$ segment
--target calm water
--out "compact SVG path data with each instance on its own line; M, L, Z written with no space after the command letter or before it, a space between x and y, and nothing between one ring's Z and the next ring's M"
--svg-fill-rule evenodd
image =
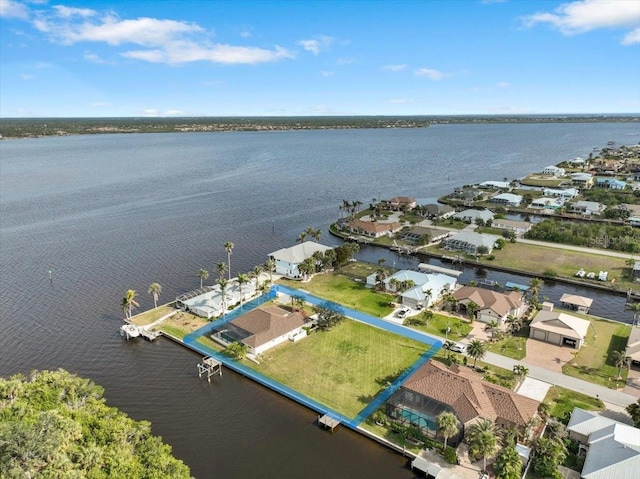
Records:
M335 243L326 231L343 199L363 201L402 194L422 198L436 197L461 184L487 180L513 179L552 163L588 153L612 140L619 144L636 144L640 139L639 124L565 124L557 125L445 125L415 130L372 130L194 134L104 135L0 142L0 375L61 367L89 377L105 387L108 401L138 419L148 419L197 477L411 477L402 458L344 428L332 436L314 425L315 414L230 372L210 385L195 376L198 356L168 342L122 342L117 331L123 319L117 303L129 287L140 292L141 310L153 305L146 291L152 281L163 285L162 301L198 286L197 271L204 267L213 273L216 262L227 260L223 242L233 240L232 273L243 272L265 261L267 253L293 243L298 234L308 226L324 229L324 242ZM621 306L605 297L596 300L605 310ZM375 259L388 252L366 249L362 256ZM555 300L553 284L542 292ZM53 269L53 283L48 280L47 270Z

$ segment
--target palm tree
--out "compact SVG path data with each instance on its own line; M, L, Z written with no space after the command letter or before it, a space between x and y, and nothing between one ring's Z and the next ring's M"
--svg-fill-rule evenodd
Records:
M629 306L629 307L633 312L633 324L634 326L638 325L638 317L640 317L640 302L634 302L634 303Z
M150 285L148 289L148 293L152 295L154 300L154 308L157 308L157 301L162 290L162 288L160 284L156 282L155 282Z
M130 289L127 290L123 299L121 303L126 310L128 319L131 319L132 315L132 310L140 305L134 300L137 296L137 291Z
M200 269L197 276L200 280L200 288L204 287L203 286L203 281L209 278L209 273L208 271L204 269Z
M259 283L260 276L263 271L263 269L260 265L256 265L253 270L251 274L255 279L256 281L256 289L260 289L260 281Z
M533 306L537 306L538 300L538 296L539 292L542 282L539 278L534 278L531 279L529 286L530 300L530 304Z
M228 264L227 262L229 278L227 279L231 280L231 264L230 266L231 255L234 248L234 243L230 241L226 241L228 242L225 242L224 247L227 253L228 257Z
M237 281L239 286L240 298L240 303L242 307L243 301L243 292L242 288L243 284L249 283L249 279L247 274L243 274L239 273L237 277Z
M634 423L635 427L640 427L640 398L634 403L629 404L626 408L626 412L630 415Z
M227 269L227 264L226 264L223 262L218 262L216 266L216 270L219 275L219 279L222 279L224 276L228 268Z
M516 376L521 377L528 375L529 369L523 365L519 364L517 364L513 366L513 372Z
M486 343L478 339L474 339L468 344L467 348L467 352L468 356L474 358L474 362L473 367L476 368L476 363L478 359L482 359L485 355L487 351Z
M505 321L505 323L509 325L509 330L512 334L518 331L522 328L522 319L517 316L513 315L509 315Z
M453 413L449 412L443 412L437 416L437 428L440 433L444 438L444 449L448 448L447 447L447 442L448 438L453 436L458 433L459 429L459 422L457 418Z
M304 231L300 233L297 239L298 242L302 243L306 241L307 233Z
M475 456L481 456L483 459L483 470L486 470L486 458L494 453L499 442L498 439L498 434L494 423L486 419L480 419L479 421L468 428L465 438L470 447L470 452Z
M491 319L487 326L491 329L491 338L494 339L495 335L495 330L498 328L499 324L496 319Z
M466 304L466 309L472 321L475 320L475 315L479 308L478 304L472 301L470 301L470 302Z
M451 293L447 293L443 298L443 300L444 304L449 306L450 311L453 311L457 303L457 300L455 296Z
M498 454L494 463L494 467L496 471L498 479L520 479L522 476L522 460L513 444L503 448Z
M322 234L322 230L320 229L316 229L312 234L312 235L316 242L319 242Z
M265 267L269 274L269 279L271 284L273 281L272 275L275 270L276 266L275 260L271 258L266 262Z
M625 351L617 351L613 350L611 358L615 365L618 369L618 375L617 379L620 380L621 378L621 371L623 367L627 366L627 362L628 358L625 354Z
M227 308L226 301L226 290L228 285L228 281L224 278L220 278L218 281L219 286L220 284L222 298L223 314L225 313Z

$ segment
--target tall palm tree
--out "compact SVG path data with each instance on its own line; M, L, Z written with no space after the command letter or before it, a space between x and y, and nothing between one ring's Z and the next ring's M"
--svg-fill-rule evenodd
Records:
M540 289L542 282L539 278L533 277L529 283L530 303L531 305L536 306L538 302L538 297Z
M123 299L121 303L126 310L128 319L131 319L132 315L132 310L140 305L135 300L138 294L135 290L131 289L127 290Z
M231 280L231 264L230 266L231 256L232 252L235 246L233 242L229 241L225 242L224 247L227 253L228 257L228 265L227 263L228 268L228 272L229 276L228 279Z
M256 281L256 289L257 291L260 287L260 275L262 274L263 270L262 266L258 265L256 265L253 270L251 274L255 279Z
M209 273L208 271L204 269L200 269L197 276L200 280L200 288L204 287L203 286L203 281L205 280L209 277Z
M240 303L242 307L243 301L243 287L242 289L243 284L249 283L249 279L247 274L238 273L237 280L239 286L240 298Z
M618 369L618 375L617 379L620 380L621 378L621 371L623 367L627 366L627 362L628 358L625 354L625 351L617 351L613 350L611 358L615 365Z
M470 452L475 456L480 455L483 459L483 470L486 470L486 458L494 453L499 441L499 439L495 424L487 419L480 419L479 421L468 428L465 438L470 447Z
M457 418L453 413L446 411L437 416L437 428L440 433L444 438L444 449L447 449L447 444L448 438L453 436L458 433L459 429L459 422Z
M300 233L297 239L298 242L303 243L306 241L307 233L308 232L304 231Z
M509 315L505 321L505 322L508 326L511 333L512 334L518 331L522 328L522 319L517 316L513 315Z
M476 363L478 359L482 359L485 355L487 351L486 343L478 339L474 339L468 344L467 348L467 352L468 356L474 358L474 362L473 367L476 368Z
M466 309L472 321L475 320L476 316L475 315L479 308L478 304L472 301L470 301L470 302L466 304Z
M150 285L148 289L148 293L152 295L154 300L154 308L157 308L157 301L162 290L162 288L160 284L156 282L155 282Z
M223 262L218 262L216 266L216 270L219 275L219 277L221 280L224 276L228 268L227 266L228 265Z
M322 230L320 229L315 229L312 235L317 243L318 242L319 242L322 234Z
M276 264L274 259L270 258L266 263L265 265L266 269L269 274L269 280L271 284L273 281L272 275L276 268Z
M491 319L491 320L488 324L488 326L491 330L491 338L494 339L495 335L495 330L498 328L499 324L496 319Z
M228 285L228 281L224 278L219 278L218 283L221 289L223 311L223 314L227 313L226 312L227 307L226 300L226 290Z
M634 423L635 427L640 427L640 398L634 403L629 404L626 408L626 412L630 415Z

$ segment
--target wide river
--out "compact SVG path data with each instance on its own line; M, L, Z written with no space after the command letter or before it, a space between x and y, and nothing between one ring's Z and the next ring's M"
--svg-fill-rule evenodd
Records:
M0 141L0 376L40 369L63 368L90 378L105 387L107 401L137 419L147 419L198 478L369 477L412 477L401 457L344 428L332 435L316 427L314 413L230 372L210 385L196 377L198 356L163 339L153 342L121 340L117 328L123 323L118 301L130 287L140 293L141 310L152 307L147 285L158 281L162 286L161 302L198 286L196 274L201 267L209 270L213 281L216 262L227 261L223 243L233 241L232 273L244 272L265 261L269 252L293 244L299 233L309 226L323 230L322 242L337 243L326 231L343 199L363 201L399 195L430 199L451 191L455 186L487 180L514 179L560 161L587 154L611 141L629 145L640 142L640 124L560 124L439 125L427 129L103 135ZM621 301L602 298L603 312L620 309ZM366 249L361 256L374 260L385 251ZM543 293L554 299L558 292L550 284Z

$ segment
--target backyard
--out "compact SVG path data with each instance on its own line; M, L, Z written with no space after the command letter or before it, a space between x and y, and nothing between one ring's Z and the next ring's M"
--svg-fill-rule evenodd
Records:
M351 320L346 320L327 332L315 332L300 342L294 343L288 342L265 353L260 365L247 361L248 366L349 417L353 417L372 401L375 396L422 355L428 349L427 345Z
M576 355L574 360L564 365L562 369L564 374L612 388L624 387L628 371L622 367L622 380L617 382L618 369L614 364L612 357L613 351L624 351L630 332L630 326L623 324L587 316L572 312L573 315L591 320L591 325L589 329L585 343Z
M162 305L136 315L131 318L131 322L136 325L141 326L147 325L152 323L157 320L177 310L173 306L173 302L166 305Z
M315 275L309 282L300 282L283 279L281 283L289 287L304 290L318 297L333 301L342 305L376 317L384 317L391 313L394 308L388 305L395 300L395 296L384 293L379 293L365 286L363 282L358 282L338 272Z

